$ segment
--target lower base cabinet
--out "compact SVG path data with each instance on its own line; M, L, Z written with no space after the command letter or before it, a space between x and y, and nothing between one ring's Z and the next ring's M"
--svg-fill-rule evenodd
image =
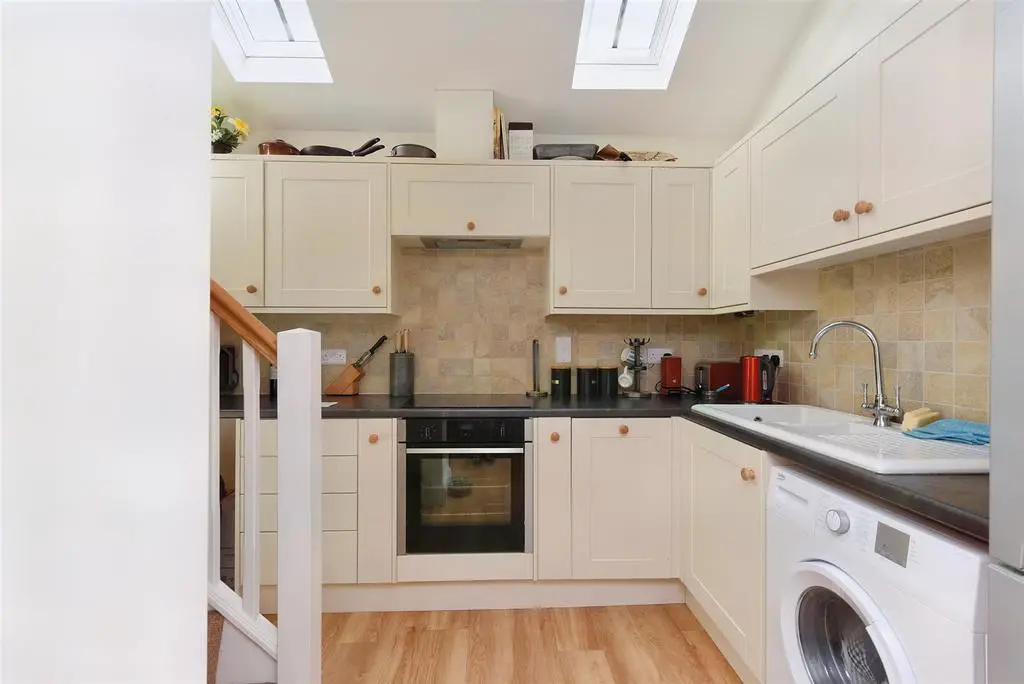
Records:
M679 491L680 575L689 592L743 663L759 680L763 680L764 632L764 518L768 454L681 418L674 418L673 444L678 461L677 486Z

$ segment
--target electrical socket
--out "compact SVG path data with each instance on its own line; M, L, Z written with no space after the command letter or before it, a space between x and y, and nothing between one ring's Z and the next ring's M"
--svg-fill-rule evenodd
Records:
M783 367L785 363L784 353L782 350L774 349L755 349L754 355L757 356L767 355L770 357L777 354L780 360L779 368Z
M347 362L347 349L324 349L322 353L321 361L322 365L345 365Z
M672 353L672 350L667 348L647 348L647 364L660 364L661 359L664 355Z

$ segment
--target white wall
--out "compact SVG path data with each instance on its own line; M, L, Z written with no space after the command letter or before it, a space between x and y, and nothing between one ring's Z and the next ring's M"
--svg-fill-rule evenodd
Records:
M920 0L818 0L819 4L809 20L803 36L795 45L772 91L761 109L756 121L761 124L774 117L855 53Z
M706 139L692 140L665 137L609 134L554 135L537 132L534 144L580 142L600 145L611 144L621 150L665 151L678 155L680 165L697 166L711 166L716 157L735 141ZM298 148L318 144L330 145L354 150L372 137L380 137L387 147L374 156L381 157L388 155L392 146L402 143L414 143L434 147L435 137L433 132L401 132L273 129L269 130L255 130L247 141L237 151L243 153L256 153L258 142L280 137Z
M31 3L2 3L2 205L2 421L3 681L21 684L205 682L208 405L209 142L207 131L211 64L209 9L203 2Z

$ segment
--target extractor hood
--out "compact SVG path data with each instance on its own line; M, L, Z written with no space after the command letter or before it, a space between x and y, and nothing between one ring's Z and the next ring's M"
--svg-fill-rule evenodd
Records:
M420 240L424 248L438 250L502 250L519 249L523 244L523 239L501 238L465 238L443 237L425 237Z

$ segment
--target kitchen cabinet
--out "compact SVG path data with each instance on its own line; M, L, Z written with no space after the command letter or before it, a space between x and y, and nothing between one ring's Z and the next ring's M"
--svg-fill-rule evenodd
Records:
M653 168L652 176L652 308L676 308L695 309L708 308L710 304L709 289L711 284L710 221L710 183L708 169L675 168Z
M387 312L391 301L389 281L390 248L387 224L387 166L381 163L293 162L266 162L266 307L325 307Z
M264 302L264 191L263 162L259 160L245 160L213 159L211 163L211 276L241 303L247 306L261 306Z
M572 421L572 459L571 475L572 497L572 578L577 579L618 579L669 578L671 569L672 456L670 419L649 418L645 419L576 419Z
M990 202L991 194L994 4L989 0L952 3L947 0L924 0L881 34L857 56L859 75L858 101L859 107L860 191L850 199L858 202L860 237L883 232Z
M547 237L550 233L550 168L543 166L448 164L394 164L391 168L391 235L396 236L423 236L469 238L519 237Z
M552 310L578 308L645 309L651 307L652 246L651 191L651 168L596 164L586 166L562 166L554 168L554 203L551 245Z
M714 307L734 306L748 303L750 295L750 205L749 146L745 143L716 164L712 173L713 204L711 246L712 281L711 302Z
M765 526L764 517L768 457L766 453L680 418L673 420L675 452L680 466L678 485L681 549L679 553L680 576L692 596L743 662L759 679L763 679Z
M395 529L396 447L394 429L395 422L391 419L360 419L358 423L359 460L358 485L360 493L358 509L358 583L390 583L394 580L393 571L396 552Z
M858 237L858 223L854 208L858 193L857 88L856 60L851 60L834 72L757 133L750 139L751 247L751 265L756 267L854 240Z
M570 418L539 418L534 420L534 441L535 499L536 503L534 552L536 561L536 579L541 580L564 580L572 578L572 508L573 496L572 473L572 422Z

